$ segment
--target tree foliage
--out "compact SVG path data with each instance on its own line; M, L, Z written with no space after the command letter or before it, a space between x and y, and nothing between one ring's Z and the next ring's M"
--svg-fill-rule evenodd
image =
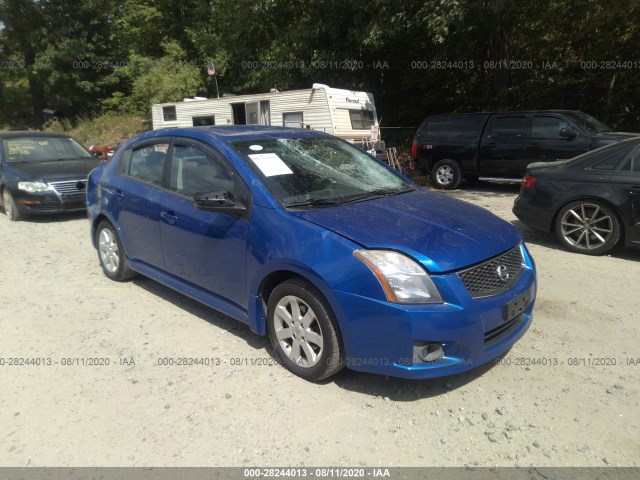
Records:
M13 67L0 70L0 121L16 125L19 118L39 118L43 108L63 111L68 117L111 109L149 113L150 104L202 93L216 96L215 83L206 75L206 63L215 62L220 92L239 94L308 87L316 81L338 87L372 91L384 126L415 127L426 114L465 111L547 108L581 109L621 129L640 130L640 58L636 52L640 41L640 0L532 0L526 3L513 0L321 0L86 0L80 3L70 0L0 0L0 61Z

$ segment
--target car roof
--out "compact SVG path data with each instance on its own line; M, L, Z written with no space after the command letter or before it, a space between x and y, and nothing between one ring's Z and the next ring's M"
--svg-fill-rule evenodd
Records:
M209 126L177 128L171 128L156 130L142 134L143 137L152 136L154 137L168 135L202 138L207 137L214 137L220 141L226 143L236 141L271 138L312 137L326 136L325 133L315 130L300 128L283 127L260 125L228 125L224 126Z
M7 138L26 137L24 138L33 137L38 137L42 138L49 137L56 137L69 138L69 136L63 133L55 132L31 131L0 131L0 138Z

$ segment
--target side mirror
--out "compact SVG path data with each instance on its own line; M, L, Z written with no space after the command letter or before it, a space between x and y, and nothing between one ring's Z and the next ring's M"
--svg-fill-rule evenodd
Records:
M561 137L564 137L568 139L574 139L577 135L577 131L571 127L563 127L560 131L559 133Z
M239 202L232 193L226 190L219 191L196 194L194 198L195 207L201 210L215 212L226 213L231 215L240 217L246 214L247 210L246 206Z

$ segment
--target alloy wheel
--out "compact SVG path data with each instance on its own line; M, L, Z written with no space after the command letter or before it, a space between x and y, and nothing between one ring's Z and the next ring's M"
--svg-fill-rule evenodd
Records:
M114 233L108 228L104 228L100 231L99 238L99 253L101 262L104 268L111 273L115 273L118 269L120 262L120 254Z
M587 203L581 203L567 210L561 218L561 233L567 243L578 249L587 251L596 249L602 247L610 238L614 230L614 221L609 213L602 209L599 205Z
M436 174L437 180L439 184L443 185L447 185L453 181L454 175L453 169L450 166L446 165L437 169Z
M291 361L300 367L309 368L317 364L322 356L324 345L323 333L316 315L312 308L303 300L297 296L289 295L280 299L276 306L274 314L274 331L278 342L282 350Z

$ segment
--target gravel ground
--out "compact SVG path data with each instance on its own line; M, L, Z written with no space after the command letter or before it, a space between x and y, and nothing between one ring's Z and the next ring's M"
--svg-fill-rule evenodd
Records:
M113 283L102 274L88 236L88 222L82 214L14 223L0 215L0 362L0 466L292 466L640 466L640 335L639 308L640 251L629 250L594 258L563 252L552 236L533 232L517 222L510 209L518 190L513 185L486 185L447 193L484 207L521 227L539 269L539 290L534 322L528 333L499 361L462 375L429 381L407 381L345 370L323 384L309 384L276 365L266 339L252 334L248 328L150 280L140 277L128 283ZM183 357L208 358L210 366L160 366L159 360ZM9 365L12 358L39 358L56 365Z

